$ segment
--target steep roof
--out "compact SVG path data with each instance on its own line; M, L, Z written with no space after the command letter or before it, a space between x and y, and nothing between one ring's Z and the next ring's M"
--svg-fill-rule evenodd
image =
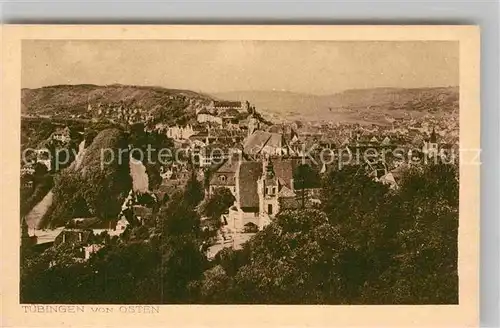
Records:
M380 178L380 182L387 184L388 184L394 187L397 186L397 183L395 178L391 172L388 173Z
M76 245L83 245L87 244L91 242L94 235L92 230L88 229L64 229L56 238L54 242L57 245L64 243Z
M239 204L241 208L252 208L259 207L259 199L257 191L257 181L262 174L262 165L260 162L252 161L243 161L240 165L238 180L239 184Z
M391 143L391 139L390 141L389 137L386 136L382 141L381 144L384 145L389 145Z
M279 192L279 197L284 197L286 198L291 197L295 197L295 193L290 189L286 186L283 186Z
M216 171L216 172L221 173L234 173L238 170L239 164L240 159L238 154L234 154L234 155L223 163Z
M437 141L437 135L434 128L433 128L432 132L430 136L430 142L432 143L436 143Z
M257 130L248 138L244 144L244 151L249 154L257 154L265 147L282 148L284 145L283 135L279 133L273 133L265 131Z
M239 160L240 160L238 156L231 156L233 157L227 160L215 171L210 180L210 185L221 185L234 186L235 183L234 178L239 166ZM226 175L226 180L221 182L220 177L221 175Z
M291 179L293 179L293 175L295 168L297 165L297 160L291 159L282 159L281 158L273 160L273 168L276 176L282 184L291 189L292 188L291 183Z

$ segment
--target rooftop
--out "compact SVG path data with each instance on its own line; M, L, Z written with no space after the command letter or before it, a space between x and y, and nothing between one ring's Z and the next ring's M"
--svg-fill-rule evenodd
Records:
M259 207L259 199L257 191L257 181L260 177L262 173L262 163L255 161L245 161L240 164L239 177L239 203L241 208L252 208Z

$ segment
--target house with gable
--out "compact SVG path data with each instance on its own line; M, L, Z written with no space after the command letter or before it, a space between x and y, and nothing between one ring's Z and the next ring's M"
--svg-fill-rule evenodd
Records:
M244 143L243 148L244 153L255 157L264 156L282 156L291 155L293 152L285 138L283 134L279 133L274 133L265 131L257 130L248 137Z
M236 172L235 188L236 192L235 199L236 197L235 205L229 208L228 223L228 229L240 232L245 230L245 227L260 226L260 217L259 196L257 188L257 180L262 176L262 164L257 161L247 161L243 160L239 162Z
M209 194L213 194L214 191L218 188L228 188L236 198L236 178L237 172L239 168L240 156L239 154L233 154L230 158L225 161L212 175L209 185Z
M66 143L70 141L71 141L70 131L69 127L64 127L66 128L59 129L55 131L52 135L52 139L55 140L56 140L62 143Z
M289 158L285 159L277 157L267 159L260 161L252 161L242 160L237 167L235 177L236 202L229 210L229 214L226 219L228 223L227 228L238 232L253 228L263 229L280 210L287 208L297 208L296 194L294 187L293 175L295 168L301 163L299 158L291 159Z

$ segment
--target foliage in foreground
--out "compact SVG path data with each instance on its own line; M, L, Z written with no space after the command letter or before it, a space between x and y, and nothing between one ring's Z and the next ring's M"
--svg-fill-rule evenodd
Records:
M208 262L200 250L202 240L198 214L193 209L195 204L184 200L185 195L174 195L160 211L156 225L139 233L135 231L125 233L120 240L114 240L86 263L73 263L66 250L48 250L40 258L27 256L22 260L22 302L59 303L222 303L327 304L449 304L458 302L457 247L458 221L458 186L456 167L437 165L410 172L403 181L397 193L363 175L359 175L357 168L348 168L330 174L326 179L322 197L322 208L283 211L262 231L258 233L240 250L225 249L218 253L214 261ZM65 265L47 266L56 253Z

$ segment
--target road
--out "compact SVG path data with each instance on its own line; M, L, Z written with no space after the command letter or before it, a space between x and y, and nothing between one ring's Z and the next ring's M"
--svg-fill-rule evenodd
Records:
M232 240L228 240L223 243L218 243L209 247L207 254L207 257L210 259L214 257L218 252L224 248L226 248L230 247L234 249L241 249L243 244L251 238L256 233L235 233L233 234L228 234L228 236L232 236L233 238Z
M53 193L51 189L40 202L34 206L32 210L28 213L25 219L28 226L29 230L38 229L40 224L41 219L51 205L53 201Z

